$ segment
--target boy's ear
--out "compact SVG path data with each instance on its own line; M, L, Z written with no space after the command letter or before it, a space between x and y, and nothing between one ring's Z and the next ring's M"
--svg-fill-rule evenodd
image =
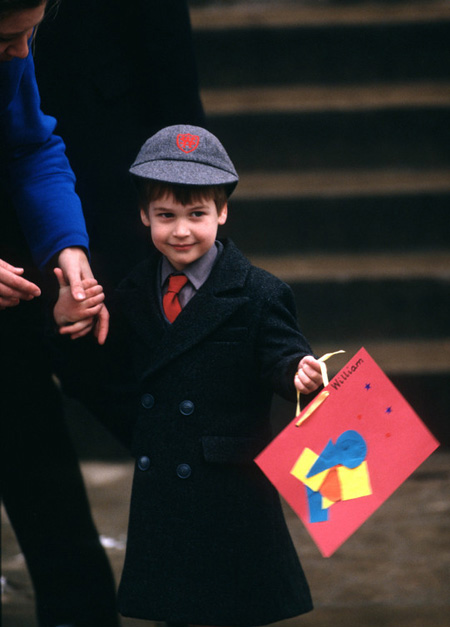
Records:
M218 224L221 225L225 224L228 214L228 207L227 203L225 203L222 208L219 214L218 219Z
M147 227L150 227L150 222L147 209L141 208L140 211L140 215L142 223Z

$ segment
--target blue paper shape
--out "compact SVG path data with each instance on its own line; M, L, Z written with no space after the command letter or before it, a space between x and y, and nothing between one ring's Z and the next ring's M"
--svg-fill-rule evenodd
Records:
M309 478L323 471L338 465L353 469L360 465L365 459L367 452L367 446L363 437L357 431L349 430L342 433L337 439L335 444L329 441L306 476Z
M307 493L308 504L309 508L310 520L311 523L324 522L328 521L328 509L322 509L322 497L320 493L315 491L311 489L307 486L305 486Z

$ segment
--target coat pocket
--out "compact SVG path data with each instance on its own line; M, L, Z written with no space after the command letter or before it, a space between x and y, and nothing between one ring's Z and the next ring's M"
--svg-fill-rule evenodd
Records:
M254 459L264 447L267 443L260 438L242 437L218 436L202 436L202 442L203 454L206 461L211 463L248 464L252 464Z

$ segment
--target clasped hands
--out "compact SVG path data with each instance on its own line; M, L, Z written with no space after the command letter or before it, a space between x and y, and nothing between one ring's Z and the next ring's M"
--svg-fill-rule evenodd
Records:
M56 259L58 266L55 271L60 287L60 296L55 307L57 322L61 327L60 332L64 334L68 334L74 339L81 337L93 330L99 344L103 344L107 337L109 325L109 313L103 302L104 298L103 289L94 278L85 251L79 247L67 247L59 252ZM0 258L0 310L17 306L22 301L29 301L41 295L40 287L23 277L24 269L10 264Z
M93 277L82 280L81 285L84 295L82 299L74 297L73 290L64 275L63 271L59 268L55 268L54 272L59 284L59 296L53 311L54 318L59 330L59 334L68 335L73 339L81 338L93 330L99 344L104 344L107 336L109 324L109 314L104 304L105 297L102 286Z

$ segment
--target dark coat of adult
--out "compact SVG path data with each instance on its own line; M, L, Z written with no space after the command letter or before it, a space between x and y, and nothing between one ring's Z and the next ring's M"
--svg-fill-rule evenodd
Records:
M65 155L63 141L53 133L56 121L41 111L31 52L27 57L0 63L0 258L25 269L23 276L43 287L43 296L0 311L0 343L3 368L0 383L0 471L3 503L23 553L33 586L38 625L118 626L114 578L94 524L77 458L64 417L62 401L53 379L48 347L45 339L48 287L46 278L37 267L43 268L56 253L69 246L89 246L80 201L74 190L74 176Z
M56 15L51 15L39 26L35 56L37 74L44 110L58 119L58 131L63 137L71 163L77 178L77 190L82 202L90 238L90 245L95 275L107 293L147 255L147 239L136 215L136 196L128 170L143 142L162 128L175 124L190 124L205 126L206 122L201 102L188 5L186 0L63 0Z
M125 565L119 590L119 609L123 615L150 620L213 625L263 625L307 612L312 608L308 586L284 520L278 494L252 460L272 438L269 415L273 390L288 398L295 399L293 380L299 360L312 351L298 328L292 292L288 286L265 271L253 267L231 242L227 242L208 279L171 326L162 314L156 286L159 255L155 254L136 268L118 288L119 315L112 315L108 378L110 400L100 402L100 408L128 424L135 466Z

